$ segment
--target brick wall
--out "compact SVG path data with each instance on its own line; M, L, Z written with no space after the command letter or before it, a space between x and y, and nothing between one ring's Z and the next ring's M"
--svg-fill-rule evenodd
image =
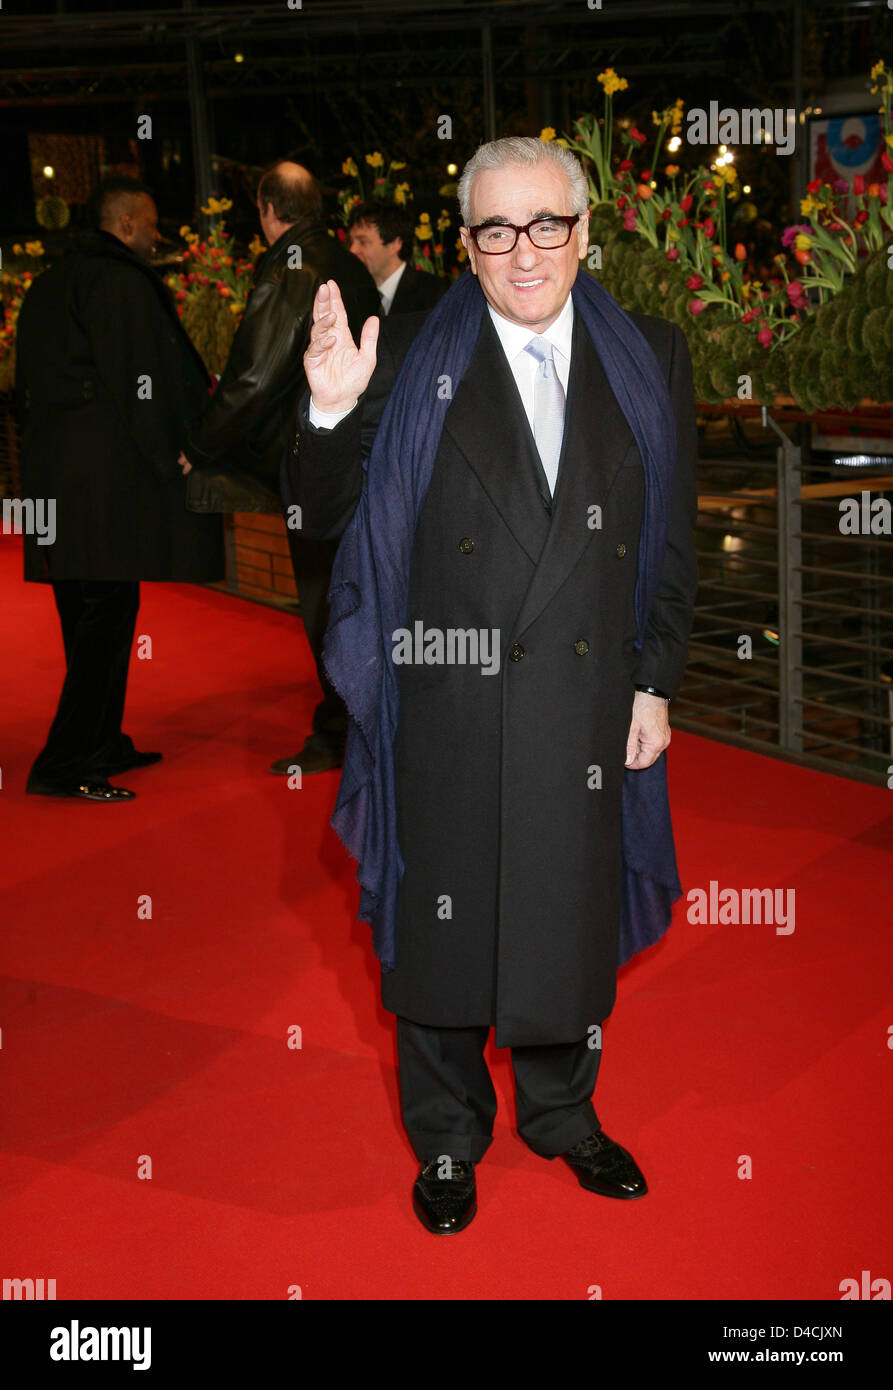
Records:
M230 589L244 596L295 612L298 604L284 519L280 516L257 513L236 513L226 518L227 584Z

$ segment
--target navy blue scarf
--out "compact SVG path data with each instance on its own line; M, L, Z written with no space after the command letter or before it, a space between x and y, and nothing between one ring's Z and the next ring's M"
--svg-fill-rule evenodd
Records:
M399 710L398 676L391 656L393 631L405 625L413 538L432 474L449 401L438 388L446 375L455 394L475 349L487 303L475 275L465 272L431 312L405 358L379 424L367 468L366 486L336 555L329 595L331 611L324 652L326 671L348 707L350 719L344 765L332 825L357 862L361 896L358 917L372 925L374 947L384 972L394 969L396 908L404 866L398 845L393 750ZM676 449L676 419L665 381L652 349L634 323L604 288L581 271L572 288L572 297L635 439L644 465L645 499L635 595L636 649L640 650L663 562ZM664 755L647 769L624 772L622 807L624 885L618 966L661 936L669 924L673 901L681 895L668 802Z

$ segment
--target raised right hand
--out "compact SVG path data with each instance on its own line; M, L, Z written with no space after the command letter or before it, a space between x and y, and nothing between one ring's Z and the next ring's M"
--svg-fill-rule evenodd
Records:
M355 345L339 289L335 281L331 280L321 284L315 297L312 311L313 321L309 344L303 359L306 377L314 406L321 411L336 413L351 409L369 384L376 362L376 351L380 322L378 316L371 316L363 325L359 350Z

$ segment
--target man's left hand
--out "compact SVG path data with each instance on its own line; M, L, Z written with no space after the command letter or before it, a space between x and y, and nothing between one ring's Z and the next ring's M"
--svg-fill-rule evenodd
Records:
M668 712L668 700L637 691L634 698L632 717L627 743L626 767L636 771L652 765L669 744L671 739Z
M190 472L192 468L190 461L186 458L185 454L181 451L178 459L178 463L182 470L184 476Z

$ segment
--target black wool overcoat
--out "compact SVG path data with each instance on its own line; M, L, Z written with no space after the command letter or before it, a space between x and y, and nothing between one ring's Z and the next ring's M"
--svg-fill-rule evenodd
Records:
M56 537L52 545L39 545L35 536L25 536L25 578L29 580L158 580L204 582L224 578L224 560L221 518L194 515L186 509L186 481L177 463L189 422L199 416L208 401L209 376L179 320L169 291L149 264L108 233L99 231L83 236L74 249L36 279L24 300L17 327L16 395L23 435L23 497L55 499Z
M395 762L399 838L405 866L396 931L396 970L381 977L384 1007L423 1024L442 1027L493 1025L498 1046L560 1043L582 1039L609 1014L615 998L621 898L621 792L635 684L650 684L675 697L684 671L697 578L694 546L696 429L690 357L681 330L661 320L633 315L666 374L677 419L678 455L665 562L643 649L635 652L634 594L644 498L644 471L637 446L579 316L575 320L562 452L551 515L543 503L535 444L509 366L487 313L473 358L450 407L413 545L407 628L498 630L499 674L468 664L402 664ZM379 362L362 406L331 432L314 431L305 420L286 472L310 533L325 534L346 524L363 484L357 461L367 448L415 324L405 328L384 324Z

